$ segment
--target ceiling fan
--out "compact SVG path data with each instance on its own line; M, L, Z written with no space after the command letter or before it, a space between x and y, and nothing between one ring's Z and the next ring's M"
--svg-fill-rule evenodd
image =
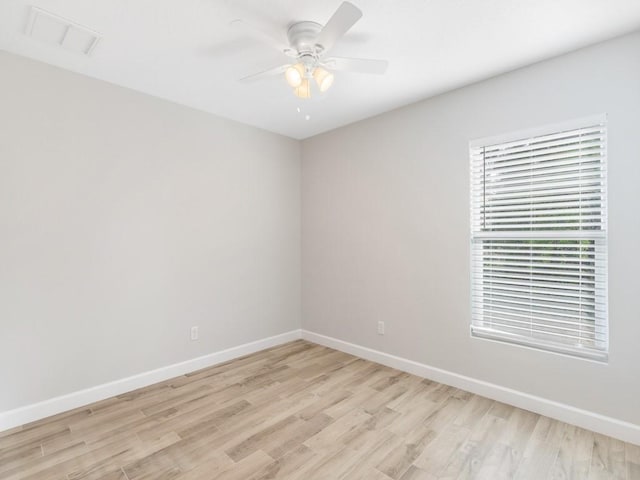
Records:
M284 54L292 58L292 62L269 69L240 79L241 82L251 82L277 75L284 74L287 82L297 97L305 99L311 98L311 89L314 80L321 92L327 91L335 81L332 71L343 71L373 74L384 74L388 64L386 60L334 57L325 56L334 45L362 16L362 11L350 2L344 1L324 26L312 21L302 21L291 24L287 31L288 44L284 45L281 41L263 30L258 29L241 20L232 21L232 25L274 46Z

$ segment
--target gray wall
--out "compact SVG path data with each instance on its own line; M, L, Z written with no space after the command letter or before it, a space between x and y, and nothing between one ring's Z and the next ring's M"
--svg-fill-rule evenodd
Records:
M640 212L640 155L637 147L640 136L640 33L598 45L476 84L304 141L302 182L303 328L427 364L631 422L640 424L640 279ZM609 253L610 359L607 365L470 337L469 170L468 141L600 113L609 114ZM376 322L386 321L386 336L376 334Z
M0 52L0 412L294 329L300 327L300 146L298 142L28 60ZM190 326L200 326L200 341L189 341Z

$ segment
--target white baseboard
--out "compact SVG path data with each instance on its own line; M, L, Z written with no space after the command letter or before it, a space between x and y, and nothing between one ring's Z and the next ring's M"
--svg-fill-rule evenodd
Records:
M301 330L294 330L289 332L248 343L189 360L142 373L118 380L15 409L0 413L0 431L6 430L53 415L80 407L117 395L121 394L227 361L301 338Z
M448 371L351 343L305 330L302 330L302 338L309 341L425 378L458 388L527 410L634 444L640 445L640 425L627 422L515 390Z

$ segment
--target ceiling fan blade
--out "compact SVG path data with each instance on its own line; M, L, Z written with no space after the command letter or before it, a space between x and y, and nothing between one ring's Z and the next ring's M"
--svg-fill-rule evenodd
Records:
M362 16L362 11L352 4L348 2L343 2L320 32L316 40L316 44L322 46L325 53L332 48L336 41L344 35Z
M386 72L388 65L388 61L386 60L351 58L335 57L331 57L323 60L323 65L332 70L356 72L357 73L376 74L380 75Z
M283 53L287 54L291 50L284 36L281 36L262 27L255 26L240 19L236 19L229 24L235 29L242 32L247 35L272 47Z
M254 74L244 77L238 80L239 82L246 83L250 83L274 76L284 73L289 66L289 64L279 66Z

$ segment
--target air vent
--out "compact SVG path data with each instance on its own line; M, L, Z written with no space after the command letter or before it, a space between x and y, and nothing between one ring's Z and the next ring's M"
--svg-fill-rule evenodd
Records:
M48 12L36 7L31 7L31 11L25 32L25 34L37 40L59 46L70 51L90 56L102 36L100 34L84 26Z

